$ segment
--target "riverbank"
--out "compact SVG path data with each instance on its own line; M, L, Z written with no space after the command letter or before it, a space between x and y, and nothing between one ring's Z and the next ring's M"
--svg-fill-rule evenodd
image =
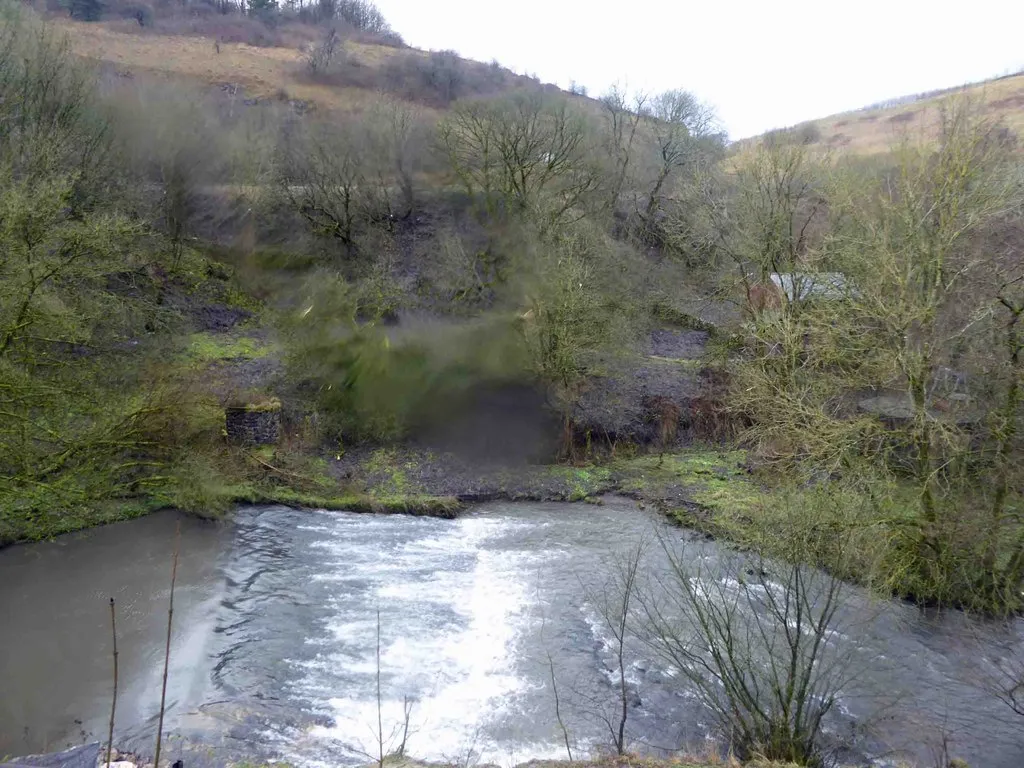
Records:
M170 504L163 494L120 499L78 508L38 512L32 516L0 518L0 546L42 540L96 526L131 519L165 508L177 507L201 517L219 517L238 504L277 504L298 508L341 510L374 514L402 514L452 518L470 505L487 501L600 502L603 495L621 494L658 508L679 522L711 532L715 513L729 507L748 508L764 495L744 466L745 452L706 447L682 449L662 456L651 454L584 464L480 464L450 453L439 454L419 447L353 448L340 457L312 456L266 448L259 453L238 450L231 458L235 470L197 478L190 506Z

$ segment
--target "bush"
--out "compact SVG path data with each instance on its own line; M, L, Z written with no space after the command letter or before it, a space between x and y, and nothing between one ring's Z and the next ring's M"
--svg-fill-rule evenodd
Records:
M461 95L464 78L463 61L453 52L447 51L426 53L412 52L390 59L384 69L387 90L404 98L444 108Z
M661 542L669 563L668 573L638 594L640 633L645 642L674 667L700 702L717 718L721 736L742 761L760 758L810 766L825 765L824 720L843 696L852 694L858 671L855 652L832 641L840 627L840 608L845 594L840 580L804 566L727 556L725 567L709 569L702 564L709 559L700 552L673 551L665 540Z

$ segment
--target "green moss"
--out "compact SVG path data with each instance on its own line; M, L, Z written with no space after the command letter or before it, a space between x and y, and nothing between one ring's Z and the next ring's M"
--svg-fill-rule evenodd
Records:
M684 329L715 331L714 326L689 313L683 311L666 301L655 301L651 307L652 317L659 322Z
M369 473L379 477L373 482L376 492L399 497L414 493L418 490L409 478L409 470L415 469L415 464L411 462L402 463L394 449L383 448L374 451L364 465L365 470Z
M611 477L612 471L610 467L600 466L577 467L571 466L555 466L550 469L551 474L556 477L568 486L568 501L581 501L601 493L609 491L612 487Z
M107 500L91 504L64 508L53 506L28 510L22 509L0 509L0 546L21 542L40 541L95 526L136 518L154 511L163 505L157 500L146 498L141 499Z
M229 407L238 410L243 410L249 412L276 412L281 410L281 401L274 397L264 397L256 399L249 399L244 401L237 401Z
M291 488L256 488L254 495L236 500L251 503L281 504L288 506L381 514L403 514L449 518L454 518L463 506L456 498L424 495L374 494L356 494L326 495L296 491Z
M688 500L704 508L713 517L721 512L736 515L752 515L763 505L768 497L767 491L754 482L742 465L746 457L745 452L693 449L661 456L648 454L616 462L613 466L619 476L619 488L625 492L654 500L676 498L682 491ZM670 507L670 512L689 520L693 515Z
M272 345L258 339L249 336L201 332L190 335L186 353L191 360L202 363L235 359L258 359L268 356L273 350Z

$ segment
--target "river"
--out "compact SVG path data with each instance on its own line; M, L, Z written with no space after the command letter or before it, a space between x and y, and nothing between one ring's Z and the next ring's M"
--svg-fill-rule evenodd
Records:
M397 745L409 705L408 752L418 758L509 765L533 758L565 756L564 739L556 720L550 673L555 672L563 719L578 750L609 742L601 714L614 704L612 643L594 602L617 559L639 542L660 535L691 553L694 563L715 566L724 551L620 499L602 505L489 503L455 520L300 511L278 507L242 508L230 524L212 524L168 512L0 552L0 756L50 750L106 736L111 687L110 596L116 598L120 677L116 742L150 753L158 710L173 543L177 526L181 531L165 730L172 732L169 753L214 766L239 755L282 759L298 766L360 765L378 751L378 673L381 731ZM843 628L830 642L842 644L862 670L856 691L844 696L827 726L831 740L849 742L841 755L845 761L888 765L905 755L928 765L944 734L955 753L984 768L1019 768L1024 762L1022 719L984 690L982 673L1006 654L1024 659L1024 623L978 624L957 613L926 613L896 602L879 602L850 587L841 610ZM627 652L630 686L629 737L636 747L706 749L710 719L671 667L638 645ZM651 545L645 566L663 563L664 554Z

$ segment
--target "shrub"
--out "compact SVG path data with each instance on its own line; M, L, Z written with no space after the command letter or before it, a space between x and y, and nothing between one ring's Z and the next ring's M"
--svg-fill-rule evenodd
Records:
M381 12L374 3L368 0L321 0L319 7L325 11L333 5L333 17L343 20L359 31L381 34L392 33L390 26Z
M676 668L692 693L717 718L721 733L741 760L760 758L811 766L826 765L823 740L824 720L838 702L839 696L853 693L858 671L855 652L832 641L840 626L840 607L845 596L841 581L808 567L768 562L755 558L747 564L738 556L728 558L724 567L710 569L703 564L709 559L699 552L676 552L662 539L669 566L665 575L639 593L641 635L650 647Z
M463 61L453 51L429 52L428 54L412 52L390 59L384 69L387 90L404 98L443 107L460 97L465 79Z

